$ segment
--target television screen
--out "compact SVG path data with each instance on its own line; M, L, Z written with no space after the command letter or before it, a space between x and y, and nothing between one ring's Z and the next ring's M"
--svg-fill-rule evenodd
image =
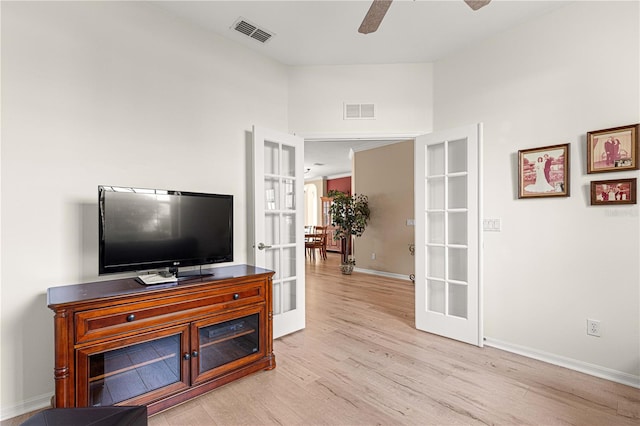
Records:
M173 268L233 261L233 195L227 195L107 186L99 186L99 274L129 271L140 271L168 267Z

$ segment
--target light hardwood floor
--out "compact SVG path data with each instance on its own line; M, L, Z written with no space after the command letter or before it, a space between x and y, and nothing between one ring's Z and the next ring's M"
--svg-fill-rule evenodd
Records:
M274 371L261 372L225 386L199 398L149 418L150 426L241 425L275 424L292 425L418 424L451 425L485 424L640 425L640 390L610 382L492 348L479 348L415 330L414 323L414 292L412 282L385 278L359 273L344 277L338 270L339 256L330 254L328 261L307 262L306 279L307 325L304 330L276 340L273 344L278 366Z
M149 418L150 426L243 425L379 425L463 425L486 424L523 425L640 425L640 390L611 382L492 348L479 348L415 330L414 325L414 291L411 282L358 273L344 277L338 270L338 256L330 253L328 261L307 262L306 278L307 326L304 330L276 340L274 346L277 362L276 370L260 372L224 386L198 398Z

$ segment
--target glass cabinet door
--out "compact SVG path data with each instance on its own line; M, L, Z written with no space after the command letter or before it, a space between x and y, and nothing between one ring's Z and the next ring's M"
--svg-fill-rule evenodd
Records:
M87 377L87 383L78 383L77 390L78 406L108 406L126 402L143 403L188 387L188 371L189 365L184 356L188 343L188 326L183 326L131 338L118 342L92 346L78 351L78 378Z
M213 376L224 373L227 369L236 367L244 363L248 363L264 356L265 352L265 344L260 338L260 330L264 316L264 309L261 308L242 312L234 317L226 316L195 323L192 329L193 335L197 335L197 352L192 352L192 372L194 383L206 380Z

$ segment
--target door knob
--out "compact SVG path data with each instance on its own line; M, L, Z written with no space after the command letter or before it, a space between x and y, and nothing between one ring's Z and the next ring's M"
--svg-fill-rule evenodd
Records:
M272 248L272 246L270 245L266 245L261 242L258 245L258 249L261 250L267 249L268 248Z

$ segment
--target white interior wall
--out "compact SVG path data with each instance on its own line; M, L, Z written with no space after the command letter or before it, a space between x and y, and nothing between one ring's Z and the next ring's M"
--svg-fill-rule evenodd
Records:
M432 74L434 65L428 63L414 64L361 65L329 66L308 66L290 67L289 72L289 114L290 132L303 136L338 135L345 137L352 135L370 135L379 136L399 134L417 134L430 132L432 128L433 112L432 108L433 96ZM376 119L352 120L343 120L343 103L374 103Z
M236 194L236 260L242 263L245 251L246 133L254 124L301 133L358 134L420 133L480 121L485 122L485 216L503 218L503 233L485 234L485 324L488 337L533 352L553 354L637 378L639 353L638 207L597 208L588 206L587 184L592 179L638 176L637 172L586 176L584 132L638 121L638 3L611 6L598 3L571 6L436 64L435 122L432 109L434 70L430 64L341 67L302 67L289 69L288 81L283 67L138 3L2 3L2 80L1 239L2 351L0 408L2 419L46 403L53 390L52 315L46 307L45 288L97 278L96 186L101 183L224 192ZM516 200L516 150L564 142L572 142L572 195L569 199ZM378 107L378 120L341 120L343 102L374 102ZM586 337L586 316L603 320L603 338ZM622 263L624 268L602 267Z
M203 31L142 2L2 2L2 140L1 174L2 214L1 337L1 417L6 418L48 404L53 391L53 314L46 306L46 288L97 279L97 185L104 184L225 193L235 195L235 261L246 262L247 133L253 124L287 131L287 74L284 66Z
M640 122L640 63L639 2L577 2L439 62L435 66L435 130L484 121L484 217L502 219L502 233L485 233L484 267L485 275L485 333L490 343L640 386L640 223L637 206L590 206L589 185L591 180L640 177L639 171L593 174L586 174L586 132ZM570 142L571 194L570 198L517 199L517 150ZM586 318L601 320L602 338L586 336Z

